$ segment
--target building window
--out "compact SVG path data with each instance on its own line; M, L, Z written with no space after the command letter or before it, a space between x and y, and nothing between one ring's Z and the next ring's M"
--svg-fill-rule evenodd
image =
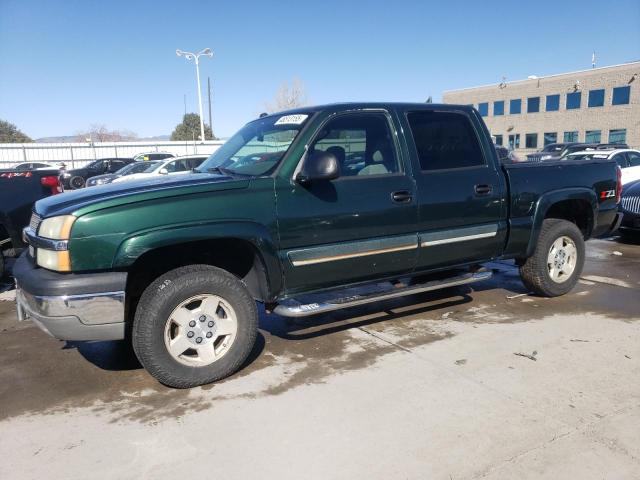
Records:
M588 107L599 107L604 105L604 89L593 90L589 91L588 103Z
M503 135L496 135L494 136L495 140L495 144L501 146L503 145Z
M585 136L585 143L600 143L601 141L601 131L599 130L594 130L590 131L586 131Z
M622 143L626 143L626 129L611 129L613 130L609 130L609 143L613 143L615 144Z
M510 114L520 114L521 112L521 99L514 99L510 100Z
M555 132L545 132L544 135L544 146L546 146L553 143L557 143L557 133Z
M581 92L575 92L567 94L566 99L566 109L578 109L580 108L581 100Z
M540 111L540 97L531 97L527 99L527 112L530 113L535 113Z
M528 148L537 148L538 140L538 136L535 132L531 134L526 134L525 137L525 147Z
M495 101L493 105L495 106L493 108L494 112L494 116L499 116L504 115L504 101Z
M478 106L478 110L481 116L485 117L488 116L488 103L484 102L485 103L479 103Z
M515 134L514 136L513 134L508 136L509 146L510 149L516 149L520 147L520 134Z
M547 112L552 111L558 111L559 109L560 99L560 95L559 94L555 94L553 95L548 95L546 98L546 110Z
M625 86L621 87L617 87L613 88L612 105L616 105L629 104L630 96L630 86Z
M562 140L566 143L573 142L578 142L579 136L578 131L565 131L564 134L564 140Z

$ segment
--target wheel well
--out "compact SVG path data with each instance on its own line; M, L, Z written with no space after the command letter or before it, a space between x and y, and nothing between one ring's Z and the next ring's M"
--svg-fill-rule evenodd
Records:
M246 286L251 296L258 301L265 301L268 295L267 276L263 261L256 247L248 241L239 239L220 239L213 240L190 242L158 248L147 252L142 255L128 268L127 289L127 309L129 313L135 312L136 305L145 288L158 277L169 271L182 266L197 264L207 264L226 270L240 279Z
M593 212L591 204L585 200L580 200L572 199L558 202L552 205L545 214L545 218L554 218L567 220L575 224L581 231L585 239L588 239L591 234L593 227Z

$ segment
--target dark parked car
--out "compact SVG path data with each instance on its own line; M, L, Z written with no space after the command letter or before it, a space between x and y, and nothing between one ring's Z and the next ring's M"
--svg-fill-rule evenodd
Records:
M114 173L126 165L131 163L135 160L132 158L106 158L93 161L84 167L63 171L60 176L60 180L65 190L69 190L83 188L87 180L92 177L109 173Z
M12 256L18 253L25 245L22 240L22 230L29 222L33 205L39 199L62 192L58 177L58 170L54 167L47 170L41 168L30 171L0 170L0 278L4 272L4 260L5 254Z
M549 161L558 160L573 152L597 148L599 144L591 143L571 142L569 143L555 143L547 145L539 152L533 153L526 156L529 162Z
M142 365L163 384L183 388L212 382L230 375L244 365L257 338L259 304L282 317L300 317L488 279L493 273L480 264L496 259L515 260L527 290L546 297L569 293L580 277L585 258L585 240L604 234L619 226L620 170L612 160L500 164L488 131L477 111L468 106L423 104L351 103L303 108L262 117L247 124L195 170L82 190L36 202L31 223L24 233L33 249L14 264L18 318L32 318L47 333L64 340L129 340Z
M619 209L623 214L622 222L619 229L621 233L626 234L633 232L640 233L640 180L629 183L623 187L621 201Z
M135 161L121 168L121 169L114 173L99 175L88 179L85 186L89 187L111 183L116 179L121 177L144 172L145 171L151 169L161 163L162 163L159 159L154 161Z

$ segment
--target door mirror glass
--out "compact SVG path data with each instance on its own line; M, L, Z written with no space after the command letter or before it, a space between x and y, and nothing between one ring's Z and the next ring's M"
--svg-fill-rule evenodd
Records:
M318 150L309 154L305 160L301 171L297 176L296 180L301 183L307 183L315 181L328 181L336 179L340 176L340 172L338 162L336 156L330 152Z
M162 168L159 170L159 174L164 175L168 175L169 172L168 172L167 168Z

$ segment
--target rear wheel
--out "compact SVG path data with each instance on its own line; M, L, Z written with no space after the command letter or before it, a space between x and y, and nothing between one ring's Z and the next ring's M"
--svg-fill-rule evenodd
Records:
M166 385L178 388L187 388L217 381L236 372L246 360L255 342L258 319L256 304L244 286L236 277L221 269L205 265L194 265L173 270L154 281L144 292L137 307L133 326L132 337L133 348L141 363L157 380Z
M79 176L73 176L69 181L69 183L72 189L79 189L83 188L85 184L85 180L83 177Z
M521 279L528 289L539 295L550 297L566 294L575 286L581 274L584 265L585 255L585 247L582 233L574 223L560 219L544 219L536 248L532 256L528 258L520 268Z

